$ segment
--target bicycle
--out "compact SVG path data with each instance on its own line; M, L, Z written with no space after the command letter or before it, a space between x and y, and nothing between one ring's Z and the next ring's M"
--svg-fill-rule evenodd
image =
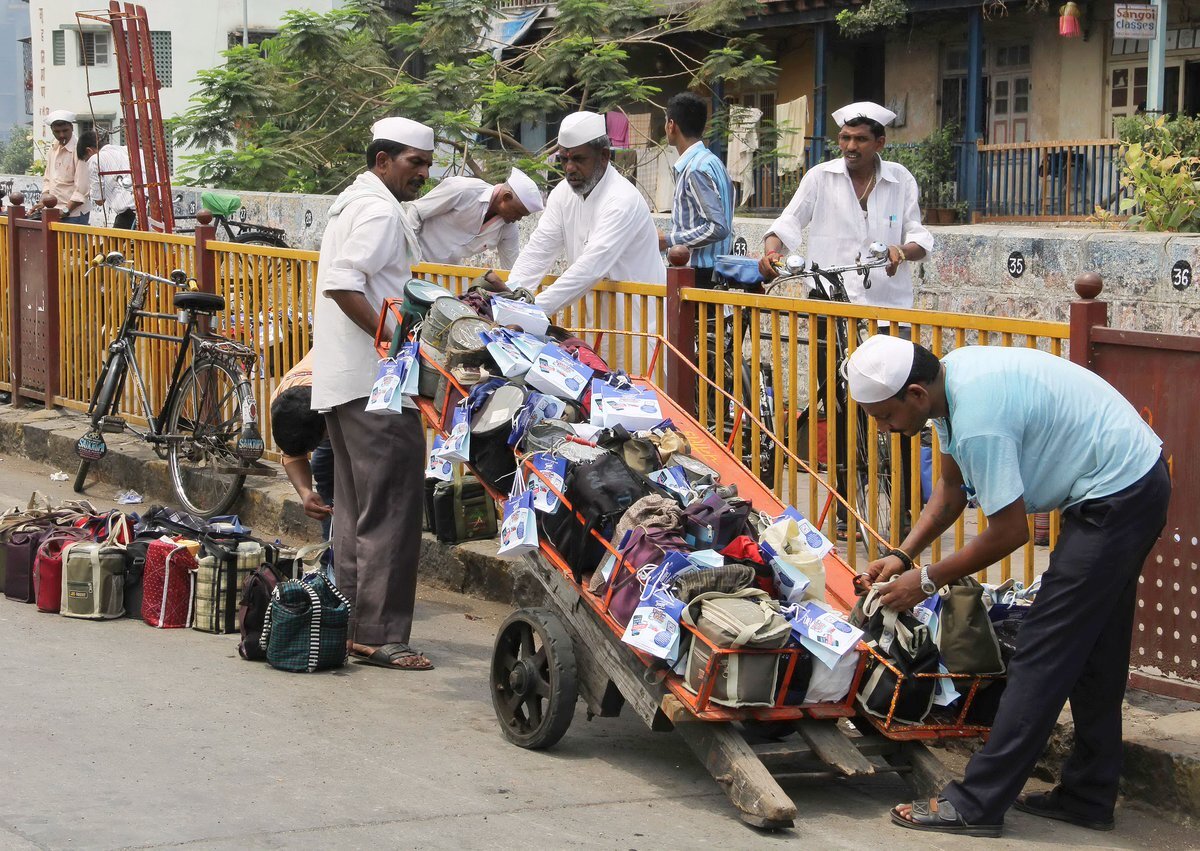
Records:
M258 424L257 405L249 382L257 357L248 347L207 330L210 318L226 308L223 296L195 290L195 283L180 269L173 270L168 280L136 269L117 250L94 260L88 274L102 267L130 276L132 290L120 330L110 345L87 410L91 428L77 441L76 452L81 458L73 489L82 492L90 466L108 454L104 434L129 431L152 446L158 456L167 460L173 489L186 511L206 518L226 512L237 498L248 475L274 475L272 469L258 462L265 448ZM158 415L153 412L135 346L139 338L177 343L178 349L166 395ZM134 428L117 412L127 376L133 373L133 388L148 427L144 431ZM147 296L153 283L180 289L172 299L178 314L156 313L145 309ZM143 319L178 320L186 326L179 337L139 329Z
M780 276L768 284L740 285L727 279L715 280L714 289L740 289L769 295L784 285L809 279L807 298L850 303L842 278L845 273L853 271L864 275L864 288L870 289L870 271L888 265L887 246L874 242L868 249L867 258L856 263L822 269L814 263L810 268L799 255L788 255L776 268ZM869 503L871 431L867 418L860 408L856 444L856 508L886 540L890 538L892 507L890 435L875 429L876 455L876 510L871 513ZM769 432L777 434L773 368L760 360L758 400L750 399L753 386L750 364L741 358L744 337L735 335L733 312L728 310L724 320L724 340L731 343L724 350L726 392L733 393L733 369L742 369L742 402L749 409L757 408L759 419ZM743 463L752 471L755 453L760 478L770 484L775 480L776 441L764 433L755 444L752 424L742 420ZM848 356L849 319L834 319L835 339L835 415L844 423L848 402L845 379L841 377L840 367ZM817 395L797 415L797 446L809 446L808 430L814 419L814 405L818 416L823 412L827 383L825 365L818 363ZM848 453L835 447L834 467L839 483L848 480ZM714 375L716 340L714 315L709 321L706 331L709 341L708 374ZM861 343L866 335L866 323L859 319L855 324L856 340ZM734 415L732 402L724 434L727 442L732 434ZM769 344L772 339L757 328L760 339ZM825 349L818 344L818 359L823 358ZM824 340L824 328L819 331L818 343ZM786 331L781 334L781 343L788 343Z

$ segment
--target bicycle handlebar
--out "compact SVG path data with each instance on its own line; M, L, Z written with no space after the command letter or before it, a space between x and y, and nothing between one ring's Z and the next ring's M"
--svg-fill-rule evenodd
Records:
M105 255L98 255L89 263L90 267L85 275L90 275L92 271L102 266L126 273L132 277L155 282L181 289L196 289L196 282L194 278L189 278L182 269L175 269L171 271L170 278L164 278L139 270L127 263L123 254L118 251L112 251Z

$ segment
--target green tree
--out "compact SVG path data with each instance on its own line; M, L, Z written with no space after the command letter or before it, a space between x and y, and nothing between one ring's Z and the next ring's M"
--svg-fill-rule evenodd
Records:
M226 50L224 66L201 72L190 109L171 123L175 139L204 150L185 159L185 177L232 188L319 192L337 191L362 169L363 142L373 121L388 114L402 114L434 126L440 142L451 144L475 174L495 178L514 162L531 168L543 163L547 151L528 150L515 139L520 124L585 108L601 111L651 104L664 90L717 85L760 87L774 80L775 64L761 52L755 39L734 33L735 25L758 6L756 0L699 0L664 4L655 0L559 0L548 28L527 35L524 43L497 56L480 43L480 32L500 0L436 0L418 5L412 20L396 23L372 0L356 0L328 14L289 11L278 35L259 46Z
M22 175L27 174L34 161L34 152L32 132L29 126L19 125L13 125L7 143L0 143L0 173Z

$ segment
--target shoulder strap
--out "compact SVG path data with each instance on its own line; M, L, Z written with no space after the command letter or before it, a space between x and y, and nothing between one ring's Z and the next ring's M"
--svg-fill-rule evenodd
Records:
M308 671L313 672L317 670L320 657L322 613L322 606L320 598L315 589L306 582L300 582L310 599L312 608L312 615L310 624L309 637Z

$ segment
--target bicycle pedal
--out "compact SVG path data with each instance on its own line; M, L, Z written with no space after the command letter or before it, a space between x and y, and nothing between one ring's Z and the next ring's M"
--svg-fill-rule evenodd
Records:
M124 431L126 427L126 420L122 417L113 415L109 415L102 418L100 424L100 431L107 433L120 433Z

